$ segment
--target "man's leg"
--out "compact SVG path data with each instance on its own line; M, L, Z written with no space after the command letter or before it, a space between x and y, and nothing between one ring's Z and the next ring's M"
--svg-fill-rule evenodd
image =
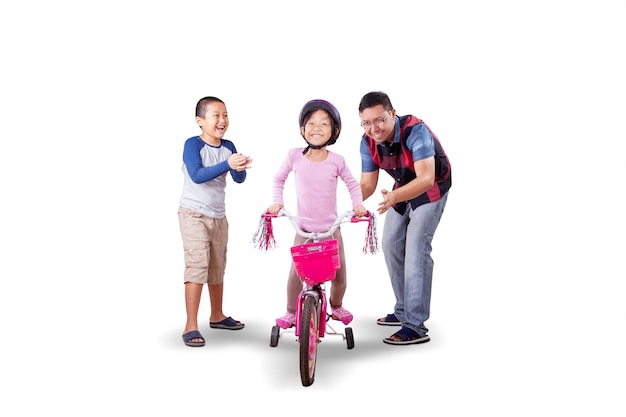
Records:
M420 206L413 210L408 207L410 221L407 228L406 247L407 258L404 265L404 301L405 313L403 325L415 331L421 336L427 335L428 329L424 323L429 318L433 270L434 262L431 256L432 246L432 241L445 207L447 199L447 193L441 200Z
M405 308L404 286L405 282L404 278L405 260L406 223L408 220L408 215L401 215L391 208L386 213L381 245L387 267L392 288L396 299L396 303L394 307L394 313L400 322L404 322Z

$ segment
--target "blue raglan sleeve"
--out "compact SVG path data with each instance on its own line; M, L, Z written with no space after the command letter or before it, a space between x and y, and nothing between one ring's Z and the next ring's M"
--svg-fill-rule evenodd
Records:
M201 150L204 145L202 141L196 137L188 139L185 143L183 153L183 161L190 177L193 182L199 184L209 181L221 175L229 170L228 162L224 161L212 166L204 167L202 163Z
M365 136L363 136L360 145L361 164L361 168L362 172L370 172L377 171L379 168L373 160L371 156Z
M230 168L227 163L227 161L225 161L229 170L230 170L231 176L236 183L243 183L247 176L247 171L239 171L231 169ZM224 146L228 148L233 154L237 153L236 147L232 141L227 140L223 139L222 141Z
M434 156L435 152L434 140L430 131L424 123L419 123L413 127L407 139L407 147L411 150L414 162Z

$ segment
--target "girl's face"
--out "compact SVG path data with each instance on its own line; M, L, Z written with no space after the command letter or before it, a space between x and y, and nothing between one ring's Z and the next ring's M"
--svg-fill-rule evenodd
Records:
M225 104L218 102L212 102L207 107L204 118L196 117L196 121L202 130L203 134L214 140L218 140L222 139L229 125L228 113Z
M330 139L332 135L332 120L328 113L324 110L317 110L312 113L310 117L301 128L301 133L308 142L314 145L322 145Z

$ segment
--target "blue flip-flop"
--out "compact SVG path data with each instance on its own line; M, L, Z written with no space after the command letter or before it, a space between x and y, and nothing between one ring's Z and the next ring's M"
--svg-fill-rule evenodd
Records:
M193 330L182 335L183 340L185 344L186 345L192 347L201 347L205 345L205 341L203 337L199 331L197 330ZM200 342L194 342L190 340L195 339L199 338L203 340Z
M401 329L389 337L382 340L385 343L395 345L400 345L417 344L424 343L430 341L430 337L427 335L420 336L416 331L404 326ZM394 337L400 338L399 340L395 340Z
M395 315L396 314L390 313L392 314L387 314L387 316L382 318L377 319L376 323L380 325L393 326L401 326L401 322L400 321Z
M210 327L219 329L238 330L244 328L245 325L242 323L233 319L233 318L230 316L219 322L210 322Z

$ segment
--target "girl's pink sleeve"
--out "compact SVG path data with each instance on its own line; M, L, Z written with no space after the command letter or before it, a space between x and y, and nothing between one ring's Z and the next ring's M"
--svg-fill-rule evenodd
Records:
M273 204L284 204L283 195L284 186L287 179L293 167L292 162L289 153L276 173L273 178Z
M356 206L363 205L362 194L360 184L352 174L345 160L342 157L342 163L341 161L339 175L344 182L348 190L352 200L353 207Z

